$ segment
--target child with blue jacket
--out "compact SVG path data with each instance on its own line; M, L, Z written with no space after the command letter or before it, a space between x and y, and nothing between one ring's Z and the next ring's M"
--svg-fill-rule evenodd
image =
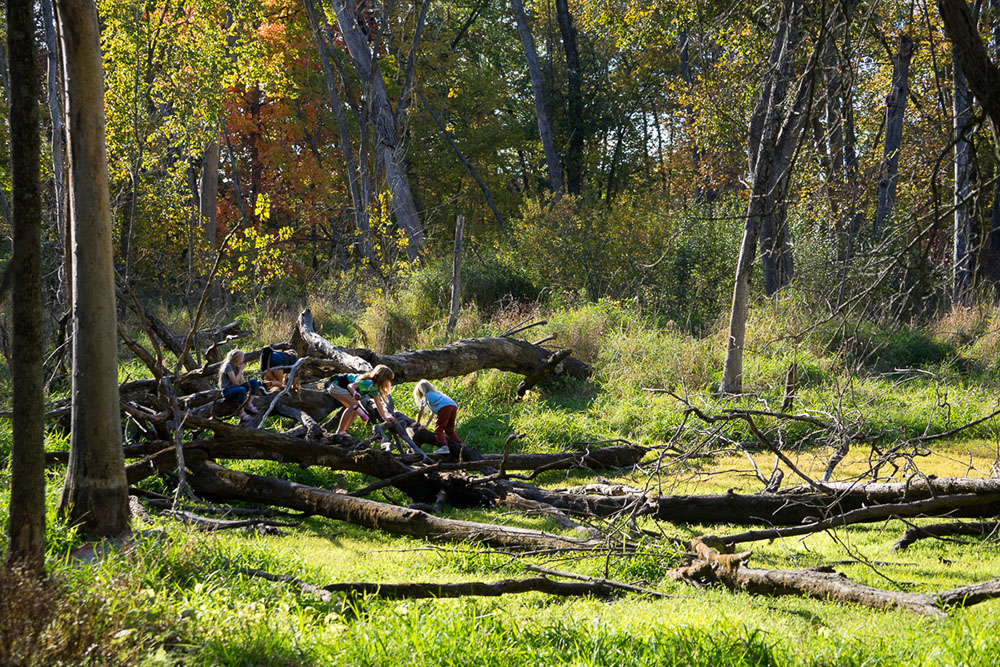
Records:
M454 429L457 415L457 403L452 399L439 391L426 379L421 379L416 384L413 391L414 403L420 406L416 421L416 428L420 428L423 414L425 408L437 416L434 433L436 440L441 447L436 453L443 453L447 451L458 454L449 447L448 439L453 441L461 448L462 441ZM431 419L428 415L428 424Z

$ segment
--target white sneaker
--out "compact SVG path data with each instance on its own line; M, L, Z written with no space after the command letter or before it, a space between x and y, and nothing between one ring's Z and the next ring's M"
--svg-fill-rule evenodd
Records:
M441 446L432 453L437 454L449 454L451 449L447 446Z

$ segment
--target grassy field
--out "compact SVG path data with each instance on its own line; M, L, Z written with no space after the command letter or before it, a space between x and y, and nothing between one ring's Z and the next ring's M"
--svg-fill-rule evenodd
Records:
M13 617L38 619L20 646L28 664L112 663L218 665L473 665L991 665L1000 653L1000 602L987 602L939 620L796 598L761 598L719 590L694 590L665 576L679 561L675 549L652 541L631 557L516 557L471 544L449 545L402 538L315 517L280 536L197 533L156 516L133 545L86 566L66 556L78 541L51 511L49 531L51 582L29 594L12 581L0 582L0 640L9 635ZM720 332L697 338L678 332L672 324L648 321L619 303L567 305L540 312L505 312L489 320L464 312L460 335L494 334L530 314L545 316L559 340L595 366L587 383L555 383L516 401L517 377L491 370L441 383L460 404L458 431L483 451L498 451L508 432L522 432L517 448L533 452L578 447L580 442L619 438L667 451L650 486L664 494L761 490L747 456L767 475L774 455L706 438L706 426L685 418L678 399L643 388L668 389L711 413L731 406L777 409L788 363L798 364L800 381L795 409L866 432L881 449L920 435L945 431L997 410L994 312L955 315L921 331L867 331L846 346L832 327L801 335L804 314L789 300L754 311L750 324L745 396L735 402L714 396L723 352ZM994 540L922 541L901 554L890 551L906 524L894 520L800 538L752 544L754 567L797 568L831 563L855 581L893 590L930 592L994 578L1000 566L1000 553ZM639 583L670 594L672 598L559 599L539 594L429 601L335 600L322 602L290 586L247 576L247 567L296 576L313 583L494 580L522 576L527 563ZM881 474L903 480L915 470L938 475L992 476L1000 454L1000 423L990 420L931 446L907 444ZM828 438L811 427L760 422L807 475L820 475L832 452ZM368 482L361 476L266 463L241 463L244 470L325 486L358 487ZM551 520L496 509L446 510L446 516L560 531ZM259 337L243 347L285 338L290 314L264 311L246 319ZM337 343L360 343L345 320L312 303L323 332ZM674 538L738 532L738 526L651 525ZM863 475L870 467L871 443L855 445L836 477ZM406 347L427 347L446 340L438 321L409 330ZM653 474L652 454L641 469L602 474L609 479L643 487ZM551 472L539 484L554 489L594 480L597 474ZM6 522L9 471L0 471L0 521ZM411 413L410 385L397 387L397 408ZM9 451L10 425L0 420L0 455ZM58 497L61 471L50 472L50 508ZM724 432L732 443L753 439L735 425ZM46 446L66 449L66 435L53 430ZM81 645L80 654L61 658L56 645ZM141 368L126 363L121 377L140 375ZM168 491L162 480L148 480L150 490ZM31 606L48 595L64 602ZM786 469L786 486L797 482Z

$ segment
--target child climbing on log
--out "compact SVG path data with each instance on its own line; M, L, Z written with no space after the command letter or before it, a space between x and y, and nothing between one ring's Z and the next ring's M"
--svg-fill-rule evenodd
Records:
M235 348L227 354L220 368L218 380L223 399L234 399L239 405L239 416L242 422L250 420L252 415L258 412L251 402L252 397L257 394L261 386L257 379L252 378L248 381L244 379L245 358L242 349Z
M264 385L268 390L273 389L280 390L285 387L286 379L289 371L285 367L293 366L297 360L296 354L291 351L277 351L267 346L262 349L260 365ZM293 391L299 391L299 381L296 379L292 386Z
M368 396L372 399L383 421L394 423L396 418L386 409L385 403L388 399L394 374L390 368L380 364L365 374L342 374L331 377L324 385L325 390L346 408L338 425L337 434L345 434L357 415L366 421L369 417L359 402L362 396Z
M420 406L416 421L415 428L419 429L425 407L433 414L437 415L434 433L436 440L441 447L434 453L450 453L457 456L460 452L462 442L455 430L455 425L457 414L457 403L452 399L439 391L426 379L421 379L416 384L413 391L414 403ZM449 440L454 441L455 445L450 445ZM428 424L431 419L428 414Z

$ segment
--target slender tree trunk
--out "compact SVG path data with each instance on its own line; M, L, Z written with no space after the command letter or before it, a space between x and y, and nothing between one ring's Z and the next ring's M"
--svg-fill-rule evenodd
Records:
M64 153L64 139L63 114L59 91L59 54L55 26L55 16L51 0L41 0L43 22L45 26L45 40L48 51L47 62L47 98L52 127L51 146L54 188L56 233L56 243L62 260L57 271L57 295L62 310L69 304L68 285L70 265L66 260L70 252L64 241L67 237L65 172L63 159Z
M893 210L898 176L898 166L906 102L908 95L908 79L909 67L915 47L911 38L903 33L900 37L898 51L894 63L891 89L886 101L885 132L883 154L880 170L877 207L872 231L875 238L880 237Z
M392 196L392 205L396 220L407 236L407 257L413 262L419 257L425 237L409 182L405 158L405 149L401 141L399 128L388 98L381 70L370 49L366 35L358 25L354 13L347 5L346 0L331 0L340 30L352 62L365 91L365 98L371 109L371 123L379 145L375 151L382 156L388 188Z
M464 215L458 215L456 221L453 262L452 290L450 312L447 327L447 333L452 333L457 322L460 306L461 280L461 265L462 243L465 220Z
M39 80L32 74L38 70L34 37L33 1L29 0L6 0L7 41L11 69L22 74L10 77L10 138L13 214L13 248L12 269L18 281L12 295L13 391L13 438L11 456L11 489L7 563L43 573L45 545L43 344L41 228L40 155L39 119L38 107Z
M954 192L953 267L952 300L953 305L967 305L972 281L972 257L970 237L974 212L970 174L972 168L971 161L971 136L973 128L971 101L965 77L953 58L953 123L955 143Z
M71 451L59 512L72 523L80 525L83 536L90 538L118 535L127 530L129 514L127 483L121 446L121 430L117 375L116 316L112 253L112 230L108 187L100 32L96 8L92 0L55 0L62 41L63 66L65 74L65 107L67 112L70 216L73 254L73 361Z
M326 17L319 12L319 21L312 0L305 0L304 3L320 56L324 78L335 114L341 154L343 158L348 189L351 198L355 225L360 235L360 247L362 256L374 266L376 259L372 249L369 219L368 199L363 196L362 187L362 176L351 142L351 134L334 75L329 45L322 33L321 26L326 27ZM362 153L363 158L367 170L367 155Z
M198 207L204 234L209 246L208 258L214 258L216 250L217 238L218 178L220 159L220 147L217 135L209 143L203 154L198 184ZM221 284L218 279L211 279L210 294L214 301L219 302L222 297Z
M765 217L773 214L777 196L781 196L784 180L788 178L792 155L811 100L812 81L823 45L817 41L802 73L792 102L786 110L785 97L787 84L777 80L765 83L761 93L769 92L770 98L766 104L759 101L748 132L748 151L753 165L751 190L735 276L727 349L720 391L724 393L742 393L742 363L753 261ZM791 69L789 62L795 58L797 43L795 22L799 13L797 0L786 0L781 19L775 39L785 41L781 49L772 48L772 54L780 53L772 71L775 79L790 75ZM759 141L755 147L755 127L760 129ZM759 113L764 113L766 120L758 121Z
M577 41L577 35L569 9L567 0L556 0L557 17L563 42L568 76L568 99L569 135L566 158L566 183L569 193L579 195L582 187L583 173L584 125L584 107L582 93L582 73Z
M521 0L511 0L512 7L526 60L532 85L537 122L549 175L550 186L555 193L561 193L565 186L563 171L553 139L551 118L546 101L544 82L530 26Z

